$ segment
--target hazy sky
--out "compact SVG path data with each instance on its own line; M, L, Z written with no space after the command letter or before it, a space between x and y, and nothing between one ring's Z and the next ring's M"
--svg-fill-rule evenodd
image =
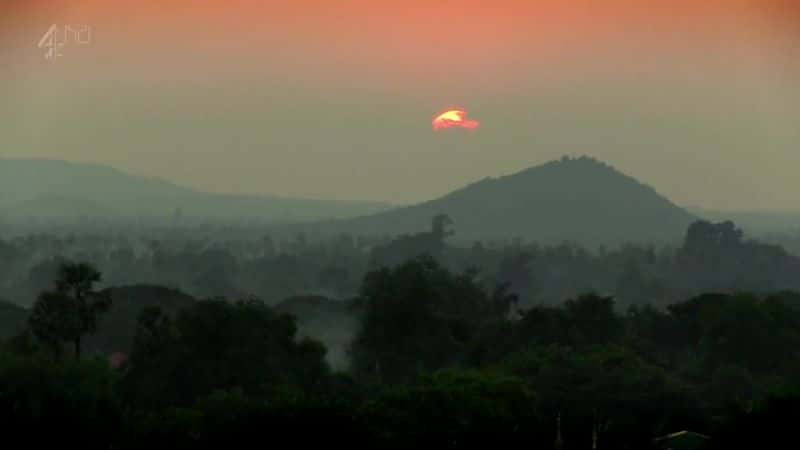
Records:
M800 209L800 3L795 0L655 1L377 1L142 1L136 2L3 0L0 10L0 157L43 157L108 164L136 174L161 177L206 190L325 198L411 202L433 198L477 179L510 173L565 155L592 155L643 181L680 204L722 209ZM91 44L66 43L58 60L48 62L36 44L51 25L91 25ZM449 106L462 107L481 123L481 129L432 132L430 118Z

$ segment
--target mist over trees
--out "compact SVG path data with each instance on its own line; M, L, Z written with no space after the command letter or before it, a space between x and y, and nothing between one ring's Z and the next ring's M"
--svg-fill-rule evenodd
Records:
M460 272L472 267L480 278L506 284L522 305L555 304L590 290L614 297L620 306L649 303L663 306L708 291L748 291L757 293L798 289L800 259L775 245L765 244L747 238L732 222L713 223L698 221L688 227L681 242L676 245L635 244L591 249L569 242L552 245L516 240L502 242L478 241L466 246L457 243L458 223L441 214L430 219L430 230L396 237L356 236L345 234L326 236L300 234L231 237L226 235L158 234L144 236L79 234L67 235L32 235L0 240L0 259L5 270L0 273L0 284L5 300L30 307L44 286L54 285L60 265L65 259L89 261L104 274L102 286L159 285L180 290L196 298L223 297L231 298L254 297L273 305L291 296L318 295L343 300L357 295L363 277L370 268L391 267L422 255L429 255L449 270Z
M769 294L707 293L662 308L649 304L634 305L622 312L613 297L588 292L555 305L520 306L508 283L479 278L475 270L452 272L428 255L366 272L357 295L346 303L357 324L348 351L349 366L335 370L325 361L326 344L298 333L298 319L254 299L193 299L175 290L144 286L96 291L91 288L100 275L91 265L64 262L55 292L129 299L112 304L100 324L116 315L115 326L127 326L131 337L122 359L115 340L93 336L110 347L95 347L91 354L63 355L51 335L36 332L36 317L0 346L0 416L15 434L36 445L57 442L64 437L34 432L51 421L73 441L91 448L139 448L144 445L167 444L185 448L209 448L264 436L315 445L334 439L373 446L446 445L459 448L494 444L573 448L652 448L654 438L689 428L714 449L737 439L753 440L759 432L784 433L783 422L766 418L796 412L800 349L800 294L783 291ZM325 300L296 298L280 306L305 314L330 309ZM73 323L75 296L54 297L67 306L51 314ZM131 294L150 303L131 309ZM71 342L76 334L57 335L58 342ZM729 225L699 231L731 232Z
M423 225L403 233L339 231L340 221L288 227L184 225L66 229L2 236L0 247L0 419L14 437L36 446L69 443L88 448L218 448L257 440L322 446L337 441L374 448L512 446L569 449L664 448L691 441L696 448L729 448L736 443L786 438L800 403L800 259L782 247L753 239L731 221L712 222L694 219L660 200L657 207L686 222L677 240L627 240L607 245L507 236L503 239L469 239L470 218L438 207L498 189L506 197L517 181L578 171L607 180L620 180L619 174L590 159L564 161L506 179L482 182L430 206L353 219L352 225L428 214ZM528 227L525 217L515 224L518 203L505 214L490 217L503 230ZM575 223L596 238L607 224L575 216ZM618 185L625 193L634 185L649 203L657 194L624 178ZM643 230L635 236L664 234ZM630 228L646 226L632 218Z

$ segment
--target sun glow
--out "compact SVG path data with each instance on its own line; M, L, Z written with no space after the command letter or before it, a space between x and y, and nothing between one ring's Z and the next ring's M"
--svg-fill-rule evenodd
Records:
M476 120L467 119L467 112L462 109L448 109L435 117L432 122L433 129L437 131L446 129L455 128L476 129L480 126L480 122Z

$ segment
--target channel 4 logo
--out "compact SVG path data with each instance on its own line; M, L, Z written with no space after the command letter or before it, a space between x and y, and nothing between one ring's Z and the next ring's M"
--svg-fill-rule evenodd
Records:
M92 30L90 26L86 25L65 25L61 26L54 24L49 27L38 43L38 47L44 50L44 58L50 61L54 61L63 56L62 49L68 45L87 45L91 43L92 37Z

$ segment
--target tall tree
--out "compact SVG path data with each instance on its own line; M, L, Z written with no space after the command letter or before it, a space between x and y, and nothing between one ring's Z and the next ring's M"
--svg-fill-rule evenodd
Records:
M73 342L76 360L81 358L81 340L84 335L93 333L96 329L97 317L108 310L111 304L110 296L94 290L94 285L101 281L101 274L95 267L86 263L65 262L60 267L54 290L42 292L34 305L29 321L30 327L36 337L58 352L60 352L62 342Z
M320 342L298 337L295 318L277 312L260 301L251 299L233 302L221 299L199 301L177 312L173 318L156 308L149 308L142 311L124 387L127 396L144 407L187 406L217 390L240 389L245 395L263 398L278 394L283 390L297 389L309 394L325 384L329 370L324 358L326 350Z
M516 298L503 284L491 291L479 283L476 271L468 271L462 274L453 274L436 262L433 258L426 256L409 261L392 269L384 268L370 272L365 276L359 299L362 315L360 327L352 344L351 353L354 370L358 373L377 376L385 380L407 381L422 373L463 364L476 343L479 336L490 327L505 321Z

